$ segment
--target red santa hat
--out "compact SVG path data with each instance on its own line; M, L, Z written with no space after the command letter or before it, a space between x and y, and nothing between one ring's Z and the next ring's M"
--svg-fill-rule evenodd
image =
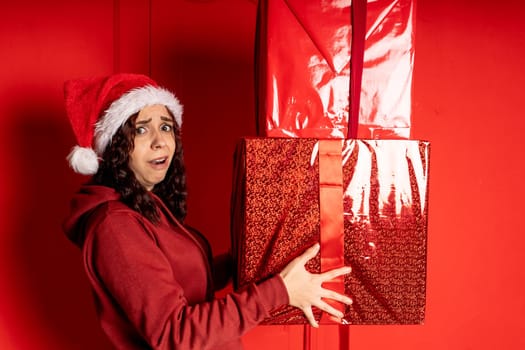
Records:
M117 131L133 114L138 113L143 107L159 104L164 105L173 115L177 126L181 126L183 108L179 101L170 91L158 86L156 82L144 75L134 74L117 74L106 77L102 77L72 80L65 82L65 96L66 110L78 143L71 151L67 158L71 167L75 172L86 175L91 175L97 172L99 164L99 159Z

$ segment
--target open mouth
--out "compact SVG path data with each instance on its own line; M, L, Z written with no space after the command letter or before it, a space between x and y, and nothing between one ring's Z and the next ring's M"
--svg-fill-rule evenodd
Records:
M169 157L161 157L163 158L158 158L150 161L150 163L154 165L158 165L165 164L167 162L168 158Z

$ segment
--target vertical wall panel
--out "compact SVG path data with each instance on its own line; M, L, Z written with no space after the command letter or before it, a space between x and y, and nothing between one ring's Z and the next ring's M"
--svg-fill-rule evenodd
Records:
M0 28L0 116L1 120L0 157L3 163L0 176L0 348L8 350L51 349L108 349L97 322L87 281L84 276L79 250L66 240L61 230L61 225L71 193L83 179L75 177L67 167L65 157L74 141L64 114L62 84L65 79L92 74L107 74L113 70L113 3L104 0L88 1L37 1L24 0L15 2L2 2Z
M74 141L63 110L62 83L68 78L121 71L149 72L161 83L175 90L185 106L184 137L190 192L188 221L208 236L216 253L229 249L229 200L233 149L237 137L255 135L253 83L253 41L255 25L255 2L246 0L137 0L51 1L22 0L0 6L0 119L0 157L3 165L0 174L0 348L8 350L73 349L110 349L97 322L79 251L66 240L60 228L71 195L85 178L73 175L64 159ZM522 160L524 120L522 116L522 89L525 77L522 61L525 45L524 4L520 1L418 1L416 12L416 41L413 136L432 141L429 234L428 316L424 326L351 326L351 349L451 350L504 348L512 350L523 349L525 326L520 317L525 311L525 277L523 268L524 224L522 218L525 170ZM302 327L264 327L258 327L243 338L247 349L302 349ZM321 349L333 348L317 333L315 346Z
M116 52L118 49L118 59L115 60L115 71L122 72L128 72L146 74L150 74L150 61L151 27L151 0L120 0L115 1L116 7L115 35L116 43Z
M183 138L188 176L188 222L207 235L217 253L229 249L229 199L231 186L232 158L236 139L243 135L255 135L253 97L253 44L255 13L255 4L245 0L218 1L156 0L152 4L152 41L151 58L152 76L161 83L173 89L184 105L183 128Z

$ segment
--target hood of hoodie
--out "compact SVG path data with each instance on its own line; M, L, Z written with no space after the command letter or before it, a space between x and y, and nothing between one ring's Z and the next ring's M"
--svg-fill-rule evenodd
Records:
M91 212L92 210L101 205L110 201L119 200L120 196L114 189L108 187L96 185L83 185L77 193L73 197L70 204L70 211L63 223L63 229L67 237L74 243L79 246L83 246L85 231L84 233L84 228L81 224L84 219L86 214Z

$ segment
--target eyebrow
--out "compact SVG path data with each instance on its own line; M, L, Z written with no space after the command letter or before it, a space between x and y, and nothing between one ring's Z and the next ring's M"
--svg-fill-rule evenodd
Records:
M169 122L174 122L174 117L173 119L170 115L169 117L165 116L161 116L161 120Z
M142 124L140 125L144 124L147 124L152 121L152 118L148 118L150 119L140 121L136 121L136 122L137 125Z
M152 120L152 118L150 118L146 120L137 121L136 124L137 125L142 125L150 123ZM174 119L170 117L164 116L160 116L161 120L168 122L174 123Z

